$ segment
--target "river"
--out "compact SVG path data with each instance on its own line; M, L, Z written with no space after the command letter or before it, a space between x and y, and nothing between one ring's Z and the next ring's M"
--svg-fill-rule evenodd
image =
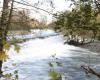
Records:
M62 35L56 35L58 36L53 36L47 37L43 39L38 38L34 39L32 39L23 43L19 44L21 48L20 52L18 53L17 54L14 50L14 46L12 46L8 53L9 53L9 58L6 63L5 61L3 65L4 66L8 66L10 67L6 70L3 71L6 73L17 69L19 73L19 80L49 80L50 78L48 74L48 72L50 68L48 64L51 59L51 56L55 54L56 54L56 56L59 60L65 66L61 67L56 67L56 69L62 72L64 72L64 76L67 78L63 80L97 80L95 76L87 77L85 73L80 67L81 65L88 64L94 68L96 68L97 71L100 70L100 57L99 53L95 53L90 51L87 49L85 49L66 44L62 44L64 43L64 39ZM43 34L46 35L54 34L54 32L49 30L49 32L50 34ZM11 63L16 63L16 66L12 66ZM46 31L45 33L47 33Z

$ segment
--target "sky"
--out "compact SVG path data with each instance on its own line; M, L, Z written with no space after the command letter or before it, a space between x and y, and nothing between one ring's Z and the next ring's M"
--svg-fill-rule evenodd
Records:
M35 6L43 9L49 12L53 13L62 12L60 11L70 10L69 5L70 7L70 2L69 1L65 2L65 0L52 0L54 4L54 7L56 8L51 8L51 7L48 2L48 0L38 0L41 2L43 1L43 3L38 5L35 5ZM47 23L53 22L52 21L53 17L51 17L53 16L43 11L35 9L35 8L22 5L15 3L14 2L14 6L18 8L19 10L20 8L19 7L27 9L30 9L28 10L30 14L31 19L32 18L35 18L41 21L43 20L47 21ZM39 1L37 0L23 0L24 1L30 4L31 5L33 5ZM2 5L2 1L4 0L0 0L1 4L0 2L0 8ZM17 0L15 1L21 1L22 3L22 0Z

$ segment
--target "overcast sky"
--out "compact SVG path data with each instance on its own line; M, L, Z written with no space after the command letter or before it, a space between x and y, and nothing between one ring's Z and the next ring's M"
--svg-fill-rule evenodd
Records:
M52 0L54 4L54 8L55 6L54 10L53 7L52 9L48 2L45 2L49 0L40 0L39 0L41 3L43 1L43 3L39 5L36 5L36 7L39 7L52 13L60 12L63 11L71 9L69 8L70 4L70 2L65 2L65 0ZM29 9L30 17L34 17L32 18L36 17L35 18L40 20L43 19L47 20L49 22L53 21L52 20L52 15L49 14L43 11L35 9L35 8L22 5L16 4L15 2L14 6L15 4L15 7L20 7L24 8ZM38 2L38 0L23 0L24 1L32 5L35 5L33 4ZM1 4L0 2L0 8L2 5L2 1L4 0L0 0ZM15 1L21 1L22 3L22 0L17 0ZM17 8L19 9L21 8Z

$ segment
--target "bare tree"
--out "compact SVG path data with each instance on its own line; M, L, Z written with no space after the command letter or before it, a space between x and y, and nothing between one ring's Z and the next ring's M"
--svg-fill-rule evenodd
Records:
M11 9L9 14L9 9L8 4L11 0L3 0L3 6L1 18L0 27L0 57L4 52L3 48L4 44L4 41L6 41L7 34L8 28L10 21L12 13L11 15L12 12L12 9L13 5L12 6L11 4ZM4 60L0 59L0 76L2 73L2 67L3 61ZM13 4L13 0L12 1L12 4Z

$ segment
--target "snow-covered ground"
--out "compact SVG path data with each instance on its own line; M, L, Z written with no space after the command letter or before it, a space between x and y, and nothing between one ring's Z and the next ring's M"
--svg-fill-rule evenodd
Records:
M52 30L47 29L43 30L37 29L33 29L35 30L31 30L30 34L24 35L15 35L17 36L13 35L15 36L12 35L7 37L9 41L10 40L14 38L19 39L29 39L43 37L51 36L55 36L59 33L56 33Z

